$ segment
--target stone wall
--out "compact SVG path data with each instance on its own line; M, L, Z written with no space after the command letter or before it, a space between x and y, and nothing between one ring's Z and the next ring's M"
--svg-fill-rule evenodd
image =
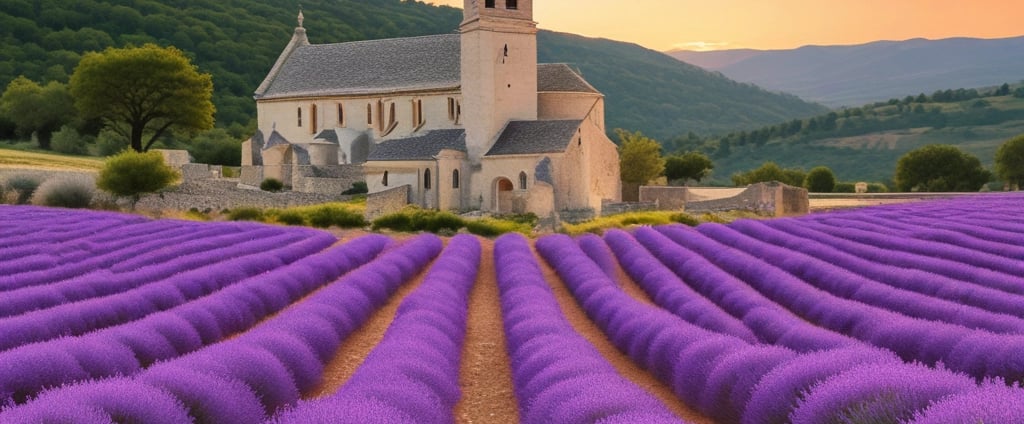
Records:
M588 208L583 209L566 209L559 211L558 216L560 220L571 224L575 224L591 220L595 218L596 214L595 210Z
M809 211L809 202L807 190L802 188L792 187L776 182L753 184L741 193L733 197L686 203L687 212L721 212L737 210L753 212L770 216L788 216L804 214Z
M346 165L316 166L304 165L293 167L292 178L292 190L296 192L334 195L338 195L351 188L353 183L364 180L362 167L357 165Z
M409 199L411 188L408 184L396 188L380 192L368 194L365 214L366 220L371 221L385 215L401 211L405 206L409 204Z
M657 202L623 202L621 203L606 203L602 205L602 216L613 215L632 212L642 212L659 210Z
M215 177L210 165L202 164L190 164L181 164L179 169L182 177L185 180L195 180L210 179Z
M239 179L239 184L243 186L255 187L259 187L264 178L263 170L263 166L242 166Z
M639 202L650 203L656 204L656 210L664 210L681 211L685 210L688 197L688 191L687 187L656 186L642 186L639 190Z

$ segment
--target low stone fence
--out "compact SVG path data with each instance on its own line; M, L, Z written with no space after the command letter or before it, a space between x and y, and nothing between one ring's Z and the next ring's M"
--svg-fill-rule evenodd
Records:
M654 211L659 209L657 202L624 202L620 203L606 203L602 204L602 216L620 214L632 212L637 212Z
M807 190L802 188L788 186L777 182L753 184L741 193L732 197L686 203L686 211L691 212L721 212L739 210L752 212L776 217L802 215L809 212L809 200Z
M367 196L367 203L365 212L365 216L368 221L371 221L382 216L401 211L410 201L411 186L407 185L403 185L392 189L376 193L372 193Z

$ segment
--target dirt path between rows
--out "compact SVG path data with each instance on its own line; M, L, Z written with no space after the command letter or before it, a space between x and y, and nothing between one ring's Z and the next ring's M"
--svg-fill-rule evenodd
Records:
M518 423L518 406L514 393L509 359L501 313L500 297L494 264L494 240L481 239L481 263L477 279L470 297L467 333L462 354L462 366L460 372L460 382L462 397L455 411L456 422L461 424L480 423Z
M390 298L384 306L376 310L361 327L353 332L343 341L334 358L325 365L322 383L303 397L310 399L332 395L348 381L370 353L382 340L386 331L393 321L399 306L406 296L421 284L430 268L432 262L416 276L408 282L404 283Z
M556 272L534 250L534 255L547 281L554 292L563 314L578 333L585 337L620 374L657 398L674 414L685 421L697 424L715 424L713 421L690 408L676 397L671 388L637 365L625 354L618 350L607 338L598 326L590 320ZM636 284L622 284L622 281L628 281L628 277L616 264L618 276L627 278L618 282L630 295L644 299L648 298Z

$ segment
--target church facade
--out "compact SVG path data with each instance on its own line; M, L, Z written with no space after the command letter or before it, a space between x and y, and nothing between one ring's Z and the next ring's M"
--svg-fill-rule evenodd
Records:
M464 0L464 19L457 34L315 45L309 43L300 15L299 28L256 93L259 132L243 146L243 166L262 166L264 176L288 180L291 167L359 167L371 194L409 186L409 203L440 210L481 210L496 213L534 213L544 217L560 211L591 209L599 214L603 201L617 202L621 196L617 147L605 134L604 97L567 64L537 64L537 29L533 17L531 0Z

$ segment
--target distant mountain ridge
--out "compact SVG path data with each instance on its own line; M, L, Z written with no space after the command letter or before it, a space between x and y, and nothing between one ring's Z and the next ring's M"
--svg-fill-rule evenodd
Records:
M738 81L752 83L769 90L785 92L832 107L857 106L867 103L957 87L973 87L996 86L1006 82L1011 84L1024 80L1024 36L998 39L952 38L939 40L915 39L900 41L883 41L851 46L807 46L790 50L730 50L705 52L675 51L667 53L680 60L724 75Z

